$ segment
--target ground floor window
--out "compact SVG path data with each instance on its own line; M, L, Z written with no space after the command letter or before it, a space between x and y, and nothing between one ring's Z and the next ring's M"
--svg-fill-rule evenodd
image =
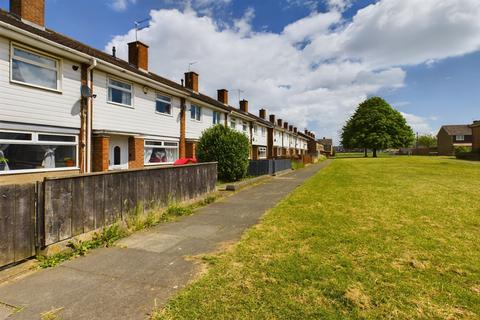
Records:
M268 158L267 157L267 148L265 147L259 147L258 149L259 155L258 155L260 159Z
M73 135L50 134L46 133L6 131L0 131L0 173L12 173L27 170L39 170L65 168L75 168L77 165L77 136Z
M179 146L178 142L165 141L149 140L145 140L145 147L144 151L145 155L145 164L152 164L169 163L174 163L178 159L179 155Z

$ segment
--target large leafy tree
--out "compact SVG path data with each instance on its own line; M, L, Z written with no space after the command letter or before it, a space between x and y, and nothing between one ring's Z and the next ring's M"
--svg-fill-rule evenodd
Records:
M352 117L348 120L343 128L341 136L342 144L345 148L356 148L373 149L373 157L377 157L377 150L392 148L409 147L414 140L414 135L412 130L407 124L405 119L400 112L394 109L383 99L379 97L372 97L361 103Z
M435 136L431 135L422 135L418 137L418 146L424 147L427 148L432 148L437 146L437 139Z

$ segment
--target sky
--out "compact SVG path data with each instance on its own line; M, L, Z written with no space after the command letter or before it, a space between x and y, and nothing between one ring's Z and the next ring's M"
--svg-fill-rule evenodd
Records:
M109 53L114 45L120 57L127 59L127 43L135 39L134 22L145 20L137 38L150 46L150 70L178 82L189 68L200 74L200 91L216 98L216 90L222 88L230 90L230 104L237 107L239 98L249 100L250 110L256 114L261 107L302 129L308 128L319 136L333 137L337 144L341 128L360 102L371 96L381 96L402 113L414 130L420 134L436 133L442 124L468 124L480 118L480 0L221 0L46 0L46 23L48 27ZM8 10L8 0L0 0L0 7Z

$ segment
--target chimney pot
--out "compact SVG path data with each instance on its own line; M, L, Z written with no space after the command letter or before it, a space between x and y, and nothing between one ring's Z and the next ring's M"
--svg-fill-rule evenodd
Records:
M198 85L199 75L196 73L192 71L185 73L185 87L196 92L198 92Z
M262 108L262 109L259 110L259 117L263 119L266 119L266 110Z
M222 103L226 105L228 105L228 90L224 89L221 89L217 91L217 100Z
M128 62L136 67L145 71L148 71L148 49L149 47L145 44L139 41L135 41L135 42L128 43L129 50L128 53Z
M274 114L271 114L269 117L270 122L273 124L277 123L276 122L276 118Z
M241 100L240 103L240 110L244 112L248 113L248 101L244 99L245 100Z
M43 27L45 26L45 0L10 0L10 12L15 15L19 17L22 21L31 23L38 26Z

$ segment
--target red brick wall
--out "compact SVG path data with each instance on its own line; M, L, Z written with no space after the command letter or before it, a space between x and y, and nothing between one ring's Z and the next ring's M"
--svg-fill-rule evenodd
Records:
M134 42L132 42L128 44L129 48L129 63L134 65L138 68L145 70L148 70L148 46L138 41Z
M473 142L472 146L473 150L480 150L480 126L474 126L476 127L472 127L473 141Z
M44 26L45 22L45 0L11 0L10 3L11 6L9 11L25 20L29 21L35 24L40 26Z
M186 142L186 157L189 158L196 158L196 142Z
M129 169L133 169L142 168L144 167L144 138L130 137L129 140Z
M105 136L95 136L92 140L93 145L92 156L92 171L97 172L108 171L109 165L109 137Z

